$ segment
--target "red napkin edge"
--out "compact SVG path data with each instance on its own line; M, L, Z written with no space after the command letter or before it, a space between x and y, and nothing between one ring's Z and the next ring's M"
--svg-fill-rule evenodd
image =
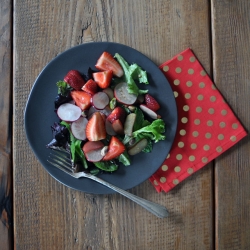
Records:
M224 150L219 154L217 153L219 152L213 152L209 155L206 157L208 157L208 161L204 166L204 162L199 162L195 165L193 166L194 172L188 176L184 173L178 176L179 183L186 179L193 174L203 167L204 167L209 163L222 154L225 153L228 149L232 147L236 144L247 135L247 132L242 124L239 119L233 111L229 104L227 103L228 107L233 113L235 117L235 119L240 123L241 127L240 133L236 134L238 140L233 143L229 141L228 141L224 144L222 144ZM155 176L157 176L157 172L149 178L150 182L152 183L158 193L159 192L163 191L167 192L173 189L176 185L169 185L168 183L164 183L164 186L158 185L160 184L155 185L156 180ZM191 51L192 53L195 57L197 61L204 70L205 70L198 59L193 52L191 48L186 49L180 53L174 56L172 59L168 60L160 65L159 68L162 70L164 66L168 65L171 61L176 60L176 59L180 54L184 54L187 51ZM218 88L217 89L221 97L222 95ZM209 75L207 74L211 81L213 82Z

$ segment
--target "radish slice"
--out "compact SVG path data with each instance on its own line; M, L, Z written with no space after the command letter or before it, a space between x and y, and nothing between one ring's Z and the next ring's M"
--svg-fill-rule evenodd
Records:
M93 106L92 105L88 111L88 118L87 116L88 120L89 120L95 112L98 112L98 110Z
M95 94L94 94L92 98L92 103L96 109L104 109L109 103L109 98L107 94L103 92L99 92Z
M102 148L98 149L92 150L86 153L85 155L88 161L92 162L96 162L101 161L104 156L103 155Z
M75 121L80 118L82 110L77 106L69 103L65 103L65 104L60 105L57 111L57 114L61 120L71 122Z
M112 109L107 105L104 109L100 110L99 111L107 116L109 116L112 111Z
M104 145L101 141L87 141L84 145L82 149L83 149L83 151L85 154L93 150L101 149L105 146Z
M107 89L103 89L103 93L104 91L108 96L110 101L111 100L114 98L114 93L112 89L110 88L105 88Z
M134 103L137 99L137 96L134 94L132 94L128 93L127 87L127 83L126 82L122 82L118 84L117 84L114 90L114 94L117 100L121 103L126 105L130 105Z
M105 126L107 134L113 136L117 134L114 130L112 125L111 122L109 122L106 118L105 125Z
M86 118L82 117L81 116L78 120L74 121L71 125L71 129L72 133L77 139L81 140L85 140L86 138L86 126L88 122L88 120Z
M107 116L113 111L109 108L108 104L104 109L99 110L97 109L93 106L91 106L88 112L88 117L86 118L90 119L95 112L99 112L105 115L106 116Z
M156 113L152 110L147 107L146 105L142 104L141 103L140 108L141 110L151 118L154 119L158 119L158 117L157 113Z

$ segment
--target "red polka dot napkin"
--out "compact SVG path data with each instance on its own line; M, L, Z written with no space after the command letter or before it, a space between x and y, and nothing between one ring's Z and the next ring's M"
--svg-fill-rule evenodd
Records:
M195 56L191 49L187 49L170 60L162 64L160 68L163 72L168 80L173 90L177 102L178 118L178 123L176 136L171 150L164 162L150 180L158 192L163 191L167 192L173 188L179 183L217 157L235 144L247 134L246 132L232 111Z

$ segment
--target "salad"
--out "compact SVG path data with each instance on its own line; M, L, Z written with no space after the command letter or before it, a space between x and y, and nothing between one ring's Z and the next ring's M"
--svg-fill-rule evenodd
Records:
M161 140L165 140L165 123L157 113L161 106L154 97L150 95L145 87L149 84L147 73L140 66L135 63L129 65L121 55L117 53L113 57L109 52L104 52L97 61L94 69L89 68L87 74L82 74L76 70L70 70L63 79L57 82L58 93L55 99L55 110L60 120L51 126L53 138L46 146L52 149L62 148L66 150L70 153L72 164L72 168L77 171L86 170L93 174L97 174L100 172L113 172L117 170L119 166L119 162L126 166L131 164L131 156L135 155L141 152L148 153L152 151L154 144Z

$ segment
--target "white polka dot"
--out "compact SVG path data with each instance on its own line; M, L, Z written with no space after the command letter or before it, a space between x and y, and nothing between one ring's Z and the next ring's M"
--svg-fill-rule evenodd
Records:
M177 165L174 169L175 172L180 172L181 170L182 169L178 166Z
M184 105L183 108L184 111L189 111L189 106L188 105Z
M164 72L167 72L169 70L169 66L164 66L163 69Z
M176 157L177 160L182 160L182 155L181 154L177 154Z
M195 162L195 156L191 155L190 157L189 155L189 161L193 162L194 160Z
M173 182L173 184L177 185L179 182L179 180L178 179L174 179Z
M155 179L154 182L153 182L156 187L158 184L158 183Z
M161 183L165 183L166 182L166 178L165 177L161 177L160 180Z
M162 167L162 171L167 171L168 170L168 166L164 164L165 165L162 165L161 169Z
M176 86L180 84L180 80L176 79L174 81L174 85L176 85Z
M175 69L176 73L181 73L182 69L179 67L178 67Z
M188 119L185 117L184 116L181 120L181 122L185 124L186 123L188 122Z

